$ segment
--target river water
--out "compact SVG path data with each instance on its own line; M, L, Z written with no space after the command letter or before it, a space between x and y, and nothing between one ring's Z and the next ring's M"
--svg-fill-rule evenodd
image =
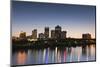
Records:
M69 62L73 62L88 61L95 61L96 59L96 55L95 57L96 53L95 52L96 46L92 44L88 46L83 46L85 47L81 46L73 47L57 48L59 47L51 48L36 49L29 49L25 50L23 49L14 51L12 54L12 59L11 57L12 63L11 61L12 65L20 65L35 64L41 64L56 63L63 63L67 62L65 63Z

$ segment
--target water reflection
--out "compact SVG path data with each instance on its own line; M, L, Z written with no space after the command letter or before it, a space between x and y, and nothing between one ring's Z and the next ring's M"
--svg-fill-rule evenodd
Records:
M91 61L95 60L95 45L88 45L90 46L85 46L71 47L67 47L61 48L57 47L53 48L37 49L27 49L27 51L23 50L15 51L17 52L13 53L12 60L12 64L17 65L21 64L19 65L29 64L43 64L54 63L69 62L73 62L78 61L76 62L81 61Z
M27 55L25 52L26 51L20 51L19 53L18 51L17 58L17 64L25 64Z

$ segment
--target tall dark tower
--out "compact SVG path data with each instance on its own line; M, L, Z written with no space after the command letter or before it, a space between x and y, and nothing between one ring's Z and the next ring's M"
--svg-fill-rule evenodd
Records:
M55 28L55 38L58 39L59 38L60 40L61 36L61 28L58 24Z
M55 30L51 30L51 38L54 39L55 39Z
M45 27L45 33L44 31L45 38L49 38L49 27Z
M32 37L31 35L32 39L37 39L37 29L34 29L32 32Z

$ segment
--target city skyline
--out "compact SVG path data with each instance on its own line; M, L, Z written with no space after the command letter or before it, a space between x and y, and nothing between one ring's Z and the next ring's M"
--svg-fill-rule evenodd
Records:
M33 38L33 39L39 38L39 34L43 34L44 36L44 37L48 38L52 38L52 30L55 31L56 31L57 27L56 29L57 26L59 30L59 27L61 27L61 28L60 32L61 31L60 35L62 32L66 33L67 36L67 31L61 29L63 28L61 26L57 25L56 24L55 28L51 30L50 29L49 27L44 27L44 32L37 33L37 31L39 30L35 29L32 30L30 35L27 35L27 32L23 31L20 31L18 35L19 36L13 36L16 37L20 37L21 32L22 33L25 33L24 37L25 35L28 36L32 36ZM34 38L34 37L35 37L36 38ZM67 38L67 37L66 36L66 38Z
M58 25L54 27L56 28L55 29L49 30L49 27L45 27L44 29L44 33L39 32L41 33L37 33L37 29L34 29L32 30L30 35L25 35L28 33L24 31L20 31L19 35L17 36L12 36L15 38L16 37L26 39L26 38L33 39L38 39L36 38L45 39L49 39L47 38L55 39L59 38L63 39L68 38L73 38L71 37L67 37L67 31L63 30L62 31L62 27ZM81 38L85 39L84 38L88 39L89 37L89 39L94 38L90 36L92 35L89 33L82 33L81 36ZM59 36L59 34L60 34L60 35Z
M64 30L68 32L67 35L67 37L81 38L83 33L90 33L92 38L95 38L95 6L83 6L62 4L51 4L41 3L37 3L23 2L13 1L12 4L12 15L11 13L12 17L12 36L18 36L20 32L20 31L24 31L27 32L27 35L31 35L32 30L37 29L37 34L40 33L44 33L44 29L45 27L49 27L51 33L51 30L55 28L56 25L60 25L62 28L62 30Z

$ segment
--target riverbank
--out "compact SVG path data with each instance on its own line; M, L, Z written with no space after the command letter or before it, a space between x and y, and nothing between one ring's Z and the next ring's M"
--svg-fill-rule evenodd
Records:
M51 39L45 40L41 40L43 39L36 41L30 41L32 42L25 40L12 42L12 48L16 49L21 48L45 48L52 47L50 48L59 47L61 48L62 47L73 47L80 46L84 46L92 44L96 44L96 40L94 39L89 40L79 39L60 39L56 40L52 39L51 41Z

